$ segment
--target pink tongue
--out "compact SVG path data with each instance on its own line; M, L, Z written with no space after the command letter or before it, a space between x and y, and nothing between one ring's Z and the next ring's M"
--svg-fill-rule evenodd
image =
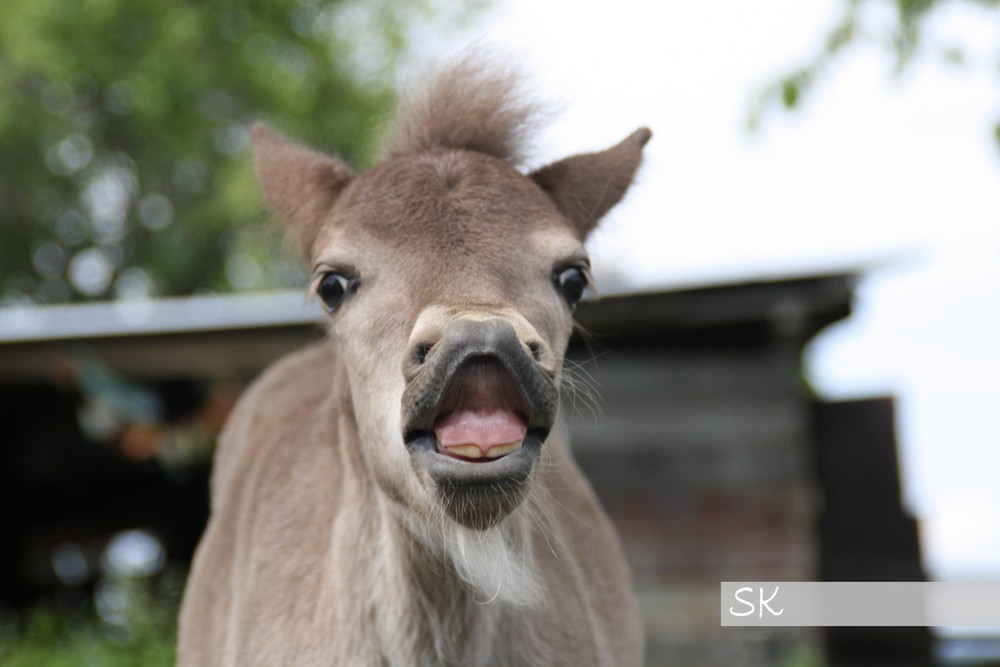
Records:
M459 451L447 452L449 448L474 446L478 448L482 457L486 457L491 448L502 445L512 445L523 441L527 430L527 422L521 415L526 407L515 382L496 360L486 359L474 359L467 362L459 369L441 400L442 413L434 423L434 432L441 452L469 456Z
M439 420L435 425L435 433L441 447L447 447L463 445L474 445L479 447L484 456L490 448L498 445L512 444L522 441L526 434L526 426L522 420L509 411L501 409L471 409L467 408L458 410Z

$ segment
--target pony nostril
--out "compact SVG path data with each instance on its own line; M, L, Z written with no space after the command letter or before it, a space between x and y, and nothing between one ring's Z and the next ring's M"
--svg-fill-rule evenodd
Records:
M428 354L434 345L430 343L420 343L415 346L411 358L415 365L422 365L425 361Z
M527 346L531 354L535 361L541 361L541 354L542 356L541 346L536 342L527 342Z

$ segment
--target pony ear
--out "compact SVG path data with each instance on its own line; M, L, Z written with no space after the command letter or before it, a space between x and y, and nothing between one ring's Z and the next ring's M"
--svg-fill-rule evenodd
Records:
M354 177L352 170L340 161L291 142L262 124L258 123L252 127L256 171L265 199L272 210L287 224L290 234L302 255L308 259L322 223L339 195Z
M643 147L653 135L648 128L641 128L615 146L600 152L571 156L535 171L530 176L551 198L560 212L574 224L583 240L595 228L598 222L625 194L641 161Z

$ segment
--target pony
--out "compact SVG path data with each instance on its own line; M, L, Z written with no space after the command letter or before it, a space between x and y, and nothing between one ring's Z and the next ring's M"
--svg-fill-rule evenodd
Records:
M256 169L264 197L312 268L309 292L325 305L328 333L322 343L289 355L264 372L245 392L221 435L213 470L211 517L193 562L180 615L178 662L182 667L381 665L640 665L643 643L637 606L621 544L594 493L571 457L560 409L564 354L574 327L572 311L592 281L584 243L602 217L627 193L651 133L643 127L607 150L570 156L526 174L519 169L537 115L516 74L469 59L444 69L400 105L377 165L357 175L340 160L294 143L259 123L252 129Z

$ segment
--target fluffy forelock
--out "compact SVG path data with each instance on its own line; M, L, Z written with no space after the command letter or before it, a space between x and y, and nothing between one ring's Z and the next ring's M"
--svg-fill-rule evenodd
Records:
M527 158L527 144L538 124L542 111L540 105L527 97L524 74L515 66L501 62L502 57L479 54L468 54L446 67L424 76L403 96L387 133L381 159L441 148L463 149L486 154L520 166Z

